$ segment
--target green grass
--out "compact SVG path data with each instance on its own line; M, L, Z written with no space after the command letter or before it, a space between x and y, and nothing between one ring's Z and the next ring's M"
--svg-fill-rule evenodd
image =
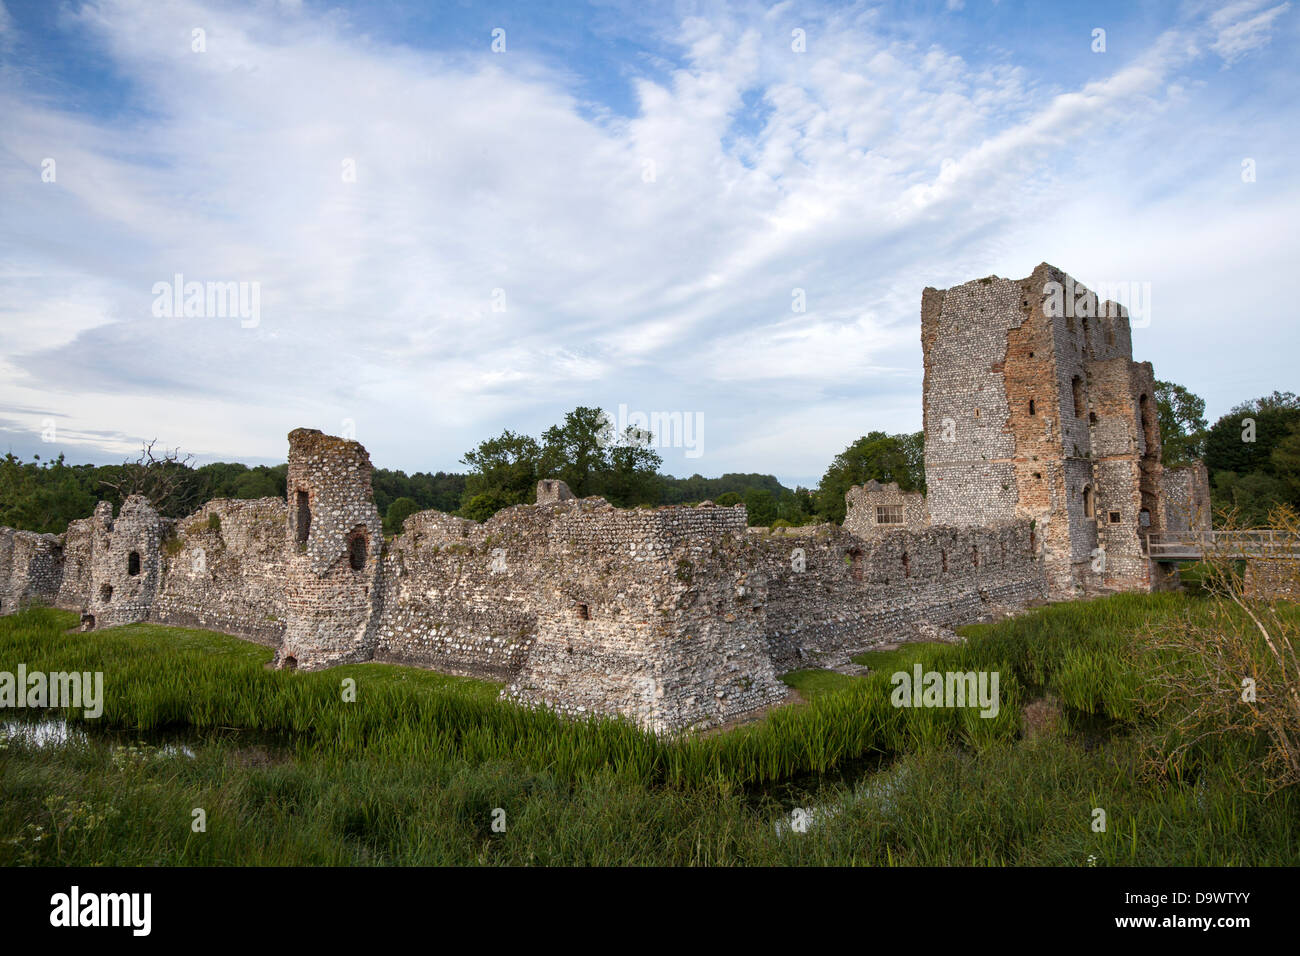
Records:
M67 633L74 616L39 608L0 620L0 670L103 670L106 713L86 739L38 750L17 738L0 742L0 864L354 864L358 863L743 864L1047 864L1286 864L1300 863L1300 795L1288 790L1267 798L1244 792L1230 772L1239 755L1231 746L1209 751L1180 778L1147 780L1138 751L1151 722L1133 637L1152 621L1199 613L1196 599L1177 595L1127 595L1045 608L1012 620L968 628L966 645L917 645L864 657L875 672L862 678L809 670L785 676L809 703L774 710L759 723L711 735L662 739L616 719L573 722L496 700L497 685L391 665L356 665L315 673L266 671L269 649L210 632L140 625L89 634ZM1003 697L999 718L986 721L971 711L894 709L889 703L889 675L915 661L935 670L1000 670ZM1070 734L1034 740L1019 739L1020 706L1049 690L1075 715L1093 715L1107 728L1100 739ZM773 824L791 805L835 806L837 812L806 834L778 836ZM197 741L194 760L153 748L125 749L122 733L152 737L167 730ZM280 754L223 727L266 733L289 743ZM1092 808L1105 807L1111 824L1103 835L1090 830ZM755 796L759 787L784 788L781 806ZM190 830L195 807L207 811L207 833ZM356 679L357 701L342 702L341 682ZM507 832L492 831L492 810L506 810Z
M824 694L853 689L861 684L862 678L822 669L812 668L788 672L781 677L784 683L795 689L807 700Z

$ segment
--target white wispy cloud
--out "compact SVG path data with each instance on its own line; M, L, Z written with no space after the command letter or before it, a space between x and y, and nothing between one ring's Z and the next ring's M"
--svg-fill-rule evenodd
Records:
M865 430L918 428L920 415L919 292L997 271L1022 276L1041 259L1094 275L1120 241L1111 231L1061 220L1061 210L1106 206L1149 227L1123 278L1165 273L1160 243L1175 247L1184 218L1151 203L1150 190L1211 206L1219 235L1235 238L1260 225L1260 210L1242 208L1233 154L1223 160L1225 191L1211 199L1185 166L1172 165L1157 186L1145 175L1152 139L1189 126L1204 80L1184 81L1204 45L1228 62L1261 45L1286 8L1245 4L1174 24L1136 57L1097 61L1101 73L1071 90L1008 59L973 64L953 50L899 40L872 8L723 7L661 26L678 62L631 75L637 109L628 117L594 109L575 93L572 68L533 56L516 32L508 54L431 52L373 39L349 12L309 13L295 4L242 6L97 0L66 16L63 24L111 61L134 108L102 117L42 94L13 70L0 75L0 190L7 228L0 236L0 405L19 429L61 415L70 442L112 449L149 436L217 458L282 457L286 431L302 424L336 431L347 417L380 465L452 468L465 448L505 427L536 431L576 404L703 411L710 422L704 457L669 469L770 471L807 480ZM260 282L262 321L156 318L151 310L153 284L181 272L188 280ZM1266 184L1272 217L1294 216L1296 196ZM1257 280L1294 249L1282 242L1256 265ZM41 182L42 159L57 160L57 181ZM791 28L806 30L807 52L791 50ZM793 289L804 289L808 311L792 312ZM204 30L205 53L192 50L194 29Z

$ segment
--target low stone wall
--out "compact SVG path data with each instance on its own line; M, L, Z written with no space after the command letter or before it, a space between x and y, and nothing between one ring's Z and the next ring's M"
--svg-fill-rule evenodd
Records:
M619 510L600 499L574 500L561 490L546 497L543 505L510 507L481 524L431 511L411 516L384 554L383 607L375 658L510 682L505 695L522 703L544 705L568 714L621 714L655 729L716 725L785 697L765 650L762 578L748 566L753 557L743 508L689 507Z
M9 528L0 528L0 614L10 614L33 604L53 605L57 598L62 577L62 550L60 540L57 536L17 530Z
M256 500L219 499L206 503L198 512L178 522L173 537L164 542L164 578L151 617L161 623L222 631L278 648L285 629L285 579L288 555L285 501L271 498Z
M385 599L379 621L375 660L429 667L445 672L504 681L515 676L533 643L537 625L537 603L548 522L540 507L520 506L494 516L484 525L431 510L407 517L403 533L385 548L381 579Z
M806 666L827 658L842 658L895 637L916 623L925 622L949 627L986 618L999 609L1017 609L1047 596L1044 572L1028 520L984 528L936 528L898 532L867 541L831 525L819 526L816 535L792 537L774 534L757 538L769 578L767 617L768 646L774 662L781 671Z
M1270 601L1282 599L1294 602L1300 600L1300 561L1292 559L1247 559L1245 568L1243 584L1247 595Z

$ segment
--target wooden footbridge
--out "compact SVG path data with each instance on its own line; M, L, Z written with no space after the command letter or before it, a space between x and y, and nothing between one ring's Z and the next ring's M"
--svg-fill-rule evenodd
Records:
M1300 560L1300 534L1269 529L1242 531L1172 532L1150 532L1145 535L1146 554L1152 560L1164 562L1196 562L1208 557L1231 559L1279 559Z

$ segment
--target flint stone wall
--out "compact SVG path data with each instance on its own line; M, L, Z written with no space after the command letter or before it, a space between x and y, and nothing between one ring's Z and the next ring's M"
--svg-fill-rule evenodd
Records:
M34 604L52 605L56 603L62 576L62 549L59 537L0 527L0 614L10 614Z
M102 501L98 504L92 519L90 592L86 610L95 628L133 623L149 619L163 575L162 542L171 532L171 522L159 516L144 496L132 495L124 502L117 518L113 517L111 503Z
M982 529L941 527L900 531L865 541L832 525L819 525L813 537L773 534L756 538L769 581L766 630L770 653L779 671L794 669L829 659L838 660L882 643L922 622L949 627L984 619L999 611L1021 608L1047 597L1046 579L1029 521L1018 521Z
M372 496L371 477L373 469L367 452L359 443L308 429L295 429L289 436L288 496L286 602L286 626L276 664L312 669L373 658L378 638L382 525Z
M90 595L92 572L93 519L87 518L71 521L63 538L63 559L62 572L55 604L59 608L79 612L87 606Z
M164 544L164 580L151 617L160 623L222 631L278 648L284 635L286 611L285 584L289 556L286 535L286 503L277 497L257 500L216 499L207 503L200 510L177 523L175 535Z
M1212 524L1212 514L1208 470L1203 462L1196 462L1190 465L1176 468L1164 468L1162 475L1163 498L1165 505L1165 527L1167 531L1180 533L1210 531Z
M843 525L843 529L864 539L870 539L899 530L923 528L931 524L924 494L917 492L901 492L896 482L882 484L873 480L864 485L851 487L846 494L846 515ZM889 508L902 519L899 523L881 522L878 508Z

